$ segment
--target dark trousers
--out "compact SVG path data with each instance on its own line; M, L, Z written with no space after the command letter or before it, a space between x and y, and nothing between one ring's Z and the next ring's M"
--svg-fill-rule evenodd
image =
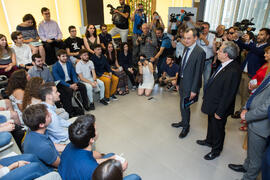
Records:
M60 101L62 102L63 106L63 107L69 114L73 114L74 113L74 109L72 105L73 89L72 89L69 87L63 85L59 83L58 82L57 89L60 93ZM77 82L78 90L82 97L83 102L82 103L84 107L87 107L88 105L88 98L86 89L85 85L79 82L78 84ZM66 83L72 84L74 83L70 81Z
M185 98L191 94L186 92L185 93L185 88L182 84L184 83L180 83L179 91L180 95L180 110L182 119L181 123L182 121L183 128L189 128L190 124L190 107L186 108L184 108L184 98Z
M227 121L227 117L223 118L219 120L214 117L214 115L208 115L208 126L207 133L206 142L212 145L212 152L216 152L219 153L222 151L225 137L225 126Z
M129 71L127 70L129 69L124 69L125 73L126 73L130 80L132 85L135 86L136 86L135 79L134 78L136 75L135 69L133 74Z
M268 145L268 146L265 152L263 157L262 168L261 167L262 171L262 180L269 180L270 178L270 141Z
M61 49L65 49L65 47L63 41L54 41L51 43L43 42L44 50L45 48L46 57L45 61L47 65L51 65L55 63L57 60L56 54L55 52L55 48Z
M160 57L157 64L158 74L158 78L161 77L162 73L163 73L166 62L166 57Z

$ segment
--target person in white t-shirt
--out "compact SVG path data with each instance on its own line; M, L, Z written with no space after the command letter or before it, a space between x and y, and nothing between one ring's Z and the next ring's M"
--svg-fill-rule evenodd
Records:
M95 92L99 92L100 94L100 100L99 102L105 105L108 105L108 102L104 100L105 87L103 82L96 77L96 75L94 65L92 61L90 60L89 59L88 51L84 49L81 49L79 52L80 60L76 65L76 72L78 75L82 83L85 84L86 90L87 88L87 93L90 103L90 109L92 110L96 109L95 108L93 100L93 91Z
M33 65L32 60L32 54L31 49L29 45L23 43L23 39L24 40L21 32L19 31L14 31L13 33L12 31L11 37L15 44L13 47L12 47L15 52L16 56L16 59L17 65L19 68L23 68L27 70L31 69Z

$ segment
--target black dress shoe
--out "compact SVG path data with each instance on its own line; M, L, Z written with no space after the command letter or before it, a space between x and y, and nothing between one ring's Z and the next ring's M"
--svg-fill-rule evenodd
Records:
M218 152L211 152L207 154L204 156L205 161L206 160L212 160L219 156L221 154Z
M244 169L243 165L229 164L228 167L233 170L237 172L244 172L242 173L248 172Z
M205 146L212 147L212 145L211 144L206 142L206 140L197 140L196 143L200 145Z
M183 127L182 122L177 122L179 123L172 123L171 126L176 128Z
M180 134L179 133L179 138L183 138L186 137L189 132L189 128L183 128Z
M240 117L241 111L237 111L232 115L230 116L235 119L239 119Z

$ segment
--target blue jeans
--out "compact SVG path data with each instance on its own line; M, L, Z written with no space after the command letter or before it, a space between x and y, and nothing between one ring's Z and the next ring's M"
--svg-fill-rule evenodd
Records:
M11 133L7 132L0 132L0 148L10 143L12 137ZM0 115L0 123L2 123L6 122L6 117L2 115Z
M21 167L15 169L11 171L0 179L3 180L14 180L18 179L23 180L31 180L37 178L46 174L50 172L51 170L48 168L40 161L38 159L35 155L29 154L21 154L23 155L19 155L6 158L0 160L0 164L4 166L8 166L15 162L22 160L30 162L30 163Z
M92 85L91 85L88 83L82 82L85 86L87 91L87 95L89 99L90 103L93 103L93 89ZM100 91L99 92L100 96L100 100L104 98L105 88L103 81L102 81L98 79L97 80L97 85Z
M157 64L158 74L158 78L161 77L162 74L164 70L166 62L166 57L161 58L159 59Z
M211 70L212 60L207 60L209 61L205 61L204 66L203 74L204 84L204 89L209 79L211 74Z

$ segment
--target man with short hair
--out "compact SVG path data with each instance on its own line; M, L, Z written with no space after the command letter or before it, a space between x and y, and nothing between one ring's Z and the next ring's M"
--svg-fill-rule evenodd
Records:
M92 61L93 61L97 77L102 81L104 82L105 88L105 97L107 102L109 102L109 98L111 98L114 100L118 100L116 96L115 95L119 79L118 77L112 74L112 71L105 56L103 55L102 54L102 50L101 45L96 45L94 48L94 54L92 57Z
M207 22L203 22L201 26L202 27L203 27L202 33L201 31L198 41L197 39L197 44L204 50L206 54L206 58L204 61L204 68L203 73L204 87L204 89L206 85L209 78L210 78L212 65L213 59L214 59L213 44L215 37L215 35L209 32L210 24Z
M241 70L239 64L235 60L239 53L239 47L233 42L229 41L225 41L222 45L218 51L218 59L222 62L217 69L212 75L208 81L204 89L203 103L201 108L202 112L208 115L208 122L207 135L205 140L197 140L197 144L211 147L211 152L205 155L204 159L208 160L212 160L219 156L222 151L225 137L225 128L228 116L234 113L235 102L236 96L238 89L241 76Z
M14 52L15 50L16 60L17 65L19 68L23 68L26 70L28 70L32 68L33 66L31 58L32 54L31 49L29 45L23 43L23 39L24 40L21 32L17 31L13 31L15 32L12 32L11 37L14 43L15 43L12 48L13 48Z
M48 8L44 7L41 10L42 15L44 19L39 25L38 27L38 31L40 39L41 39L45 49L46 53L46 60L45 60L47 65L51 65L55 63L57 60L57 58L55 52L55 47L62 49L64 48L64 44L62 40L62 33L57 23L53 19L52 21L50 15L50 11Z
M33 54L32 56L32 60L34 64L34 65L28 72L28 73L31 78L34 77L40 77L46 82L53 82L54 80L52 75L49 69L44 63L41 56L38 54Z
M40 87L39 96L41 98L43 105L44 103L47 107L48 112L51 114L51 123L48 125L47 130L47 134L50 139L56 144L56 148L61 151L62 146L57 144L63 144L68 140L68 133L66 128L68 128L70 124L70 122L66 120L61 117L56 113L56 108L57 110L55 103L59 101L60 100L59 95L60 97L60 94L57 90L56 86L53 82L49 82L44 84Z
M108 43L112 42L112 37L107 31L107 26L106 24L102 24L101 26L100 24L101 33L99 35L100 43L102 47L103 51L105 51L108 44Z
M52 168L57 168L60 163L60 156L53 143L48 136L46 130L48 126L51 122L51 116L46 107L46 105L42 104L35 104L37 105L32 105L25 109L23 113L23 120L25 124L30 130L26 135L24 140L23 147L24 153L33 154L35 155L52 170L54 169Z
M82 38L76 36L77 33L76 28L76 27L72 25L68 28L70 35L65 41L64 41L67 53L68 56L72 63L75 64L78 62L79 62L80 57L79 55L79 51L82 49L84 49L84 43L82 39Z
M245 59L241 66L243 72L242 73L241 81L239 89L241 100L241 108L244 106L250 94L249 90L248 89L248 84L253 76L255 75L257 70L265 63L264 54L264 49L269 45L268 41L270 37L270 30L266 28L261 28L263 29L260 29L259 33L255 42L251 42L247 43L243 42L237 35L237 33L234 34L234 38L238 38L239 39L234 42L242 49L244 49L248 50L248 54L247 54ZM234 115L231 117L236 118L240 118L240 115L241 109L240 110L236 111ZM243 37L245 39L249 38L247 34L246 33Z
M157 62L158 73L158 77L160 77L163 72L166 58L168 55L173 54L173 51L170 38L164 33L164 29L162 27L158 27L155 32L156 32L156 34L159 50L156 54L155 56L151 57L151 62Z
M88 100L87 93L85 85L79 82L77 75L73 66L71 62L67 60L67 54L65 50L61 49L57 51L57 56L58 60L53 66L52 70L52 74L54 78L55 81L59 81L58 85L57 83L57 88L60 93L60 98L62 103L65 110L69 113L70 117L77 116L76 111L74 107L72 106L72 102L73 92L77 91L77 89L80 93L82 97L82 103L85 109L85 110L89 111L90 109L88 105Z
M84 49L81 49L79 53L80 57L80 61L76 64L76 72L78 75L82 83L86 86L87 92L88 97L90 102L90 109L92 110L96 109L95 108L93 100L93 91L101 93L100 94L100 103L105 104L103 105L108 105L104 98L105 89L104 84L101 80L97 79L97 78L94 65L92 61L90 60L89 59L88 51Z
M181 113L182 121L176 123L172 123L172 127L178 128L179 127L184 127L179 135L179 138L184 138L189 133L190 127L190 106L185 107L186 100L191 101L195 98L198 98L202 82L203 65L205 57L205 53L203 49L196 44L197 38L197 31L192 28L188 28L184 34L184 43L186 44L186 48L184 51L183 57L179 65L178 80L180 99L180 109Z
M139 53L142 54L143 54L148 58L154 57L156 52L158 43L157 42L157 38L154 31L150 31L149 26L147 23L143 23L145 24L142 24L142 32L140 36L136 39L136 45L139 46ZM133 60L134 61L136 58L133 59ZM134 63L135 65L135 62Z
M128 19L130 15L130 6L125 4L125 0L119 0L120 6L117 7L114 11L115 14L116 12L118 17L119 15L119 18L116 18L120 21L114 21L113 23L116 27L113 28L109 33L112 37L118 34L120 34L121 39L122 43L125 42L127 42L128 32L129 24Z
M175 88L176 90L179 67L178 65L174 63L174 57L172 55L168 55L166 61L166 65L164 67L164 71L162 75L159 79L160 84L163 85L168 85L167 88L168 89Z

